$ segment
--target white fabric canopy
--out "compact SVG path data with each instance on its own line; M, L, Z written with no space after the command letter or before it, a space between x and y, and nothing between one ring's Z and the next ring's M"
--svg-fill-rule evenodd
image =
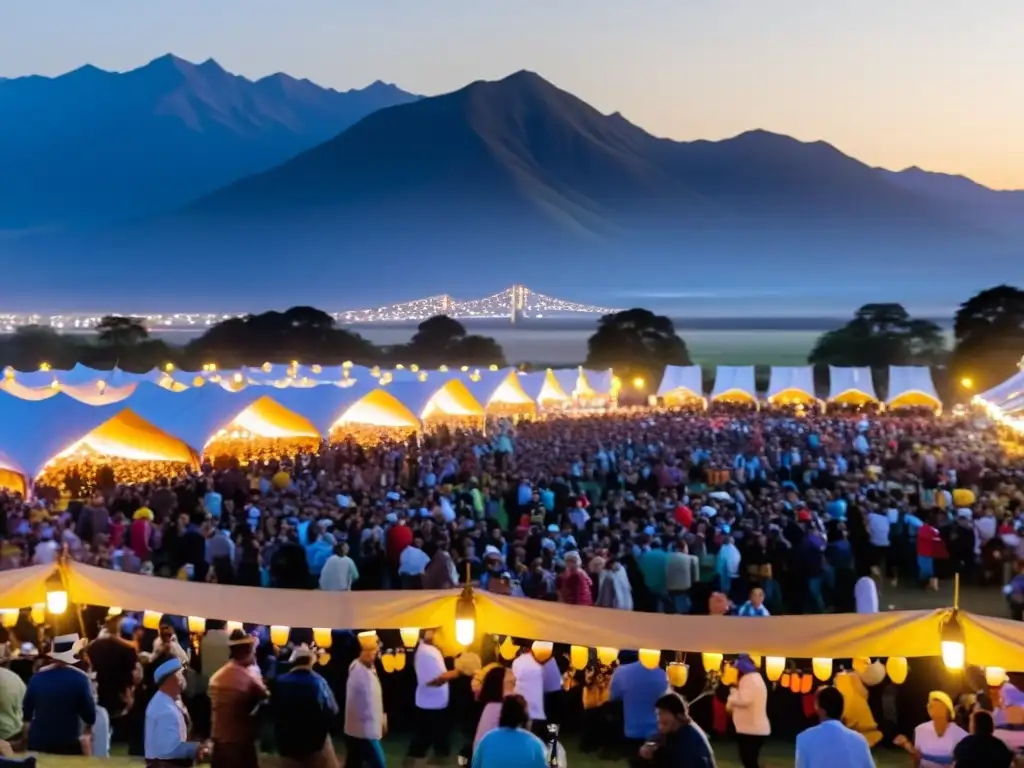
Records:
M578 387L581 372L581 368L573 368L569 369L551 369L554 377L559 387L565 394L568 398L572 398Z
M667 366L657 392L658 396L663 397L672 392L681 391L697 398L703 398L703 375L701 366L697 365L689 366Z
M711 397L712 401L725 396L745 396L756 402L757 397L755 379L755 371L754 366L717 366L715 382Z
M1021 370L1005 381L993 388L979 395L981 399L993 405L1002 407L1005 402L1016 398L1024 393L1024 370Z
M558 400L568 400L571 396L571 390L565 393L550 370L519 373L519 383L530 399L539 404L543 401Z
M354 382L351 386L342 387L331 383L309 388L285 388L270 393L271 400L309 420L323 436L329 435L331 429L349 408L375 389L379 388L374 380Z
M230 392L219 386L192 387L181 392L174 392L148 382L139 383L135 392L126 404L135 414L167 434L179 439L199 454L220 429L226 427L241 413L253 403L268 393L257 388L247 388L238 392Z
M829 400L833 401L849 393L859 393L873 400L878 400L875 390L870 367L839 367L829 365L830 385Z
M889 366L889 384L887 405L891 406L910 405L920 405L927 401L940 408L942 404L935 389L931 373L930 366Z
M497 395L506 392L518 394L520 396L508 402L522 402L523 398L530 402L536 402L521 387L521 382L514 369L508 368L496 371L482 370L476 382L469 378L462 379L465 386L477 401L486 408ZM513 383L511 389L505 385L509 382Z
M816 399L814 383L813 366L771 366L768 394L768 400L770 401L787 392L791 395L800 394Z
M612 389L613 373L611 369L599 370L594 370L584 369L582 373L587 384L594 393L600 395L608 395Z

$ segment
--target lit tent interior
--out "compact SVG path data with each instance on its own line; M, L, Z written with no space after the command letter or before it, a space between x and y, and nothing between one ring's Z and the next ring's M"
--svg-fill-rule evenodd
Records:
M815 394L813 366L771 366L767 399L770 404L777 405L789 405L794 404L811 405L819 402Z
M568 393L564 390L550 368L545 370L525 373L519 373L519 383L525 393L540 407L548 407L562 405L571 399L571 388Z
M830 387L828 401L835 404L859 406L878 402L870 367L842 367L829 365Z
M562 369L550 369L554 378L562 392L564 392L568 400L572 400L583 393L586 384L582 369L583 368L578 367L574 368Z
M1024 396L1024 368L1000 384L978 395L978 399L993 406L1001 408L1005 405Z
M924 407L941 411L942 405L934 386L930 368L926 366L889 366L889 397L886 404L887 408L894 409L909 407Z
M657 392L667 406L683 406L699 402L706 407L707 401L703 394L703 372L701 366L697 365L685 366L670 366L666 368Z
M446 381L432 380L428 378L427 382L413 381L394 382L385 386L385 391L391 395L424 423L434 423L455 422L466 419L470 419L480 422L485 416L484 408L469 390L464 382L457 378L450 378Z
M612 393L614 377L611 369L598 370L580 369L577 385L577 395L585 399L591 398L598 399L609 397Z
M321 435L338 437L367 428L417 431L420 426L420 419L386 389L378 386L375 380L354 381L348 386L326 384L308 389L285 389L275 393L274 399L283 406L309 420L317 429Z
M477 401L482 404L488 414L505 415L531 415L536 413L536 404L521 386L520 378L513 368L496 371L482 371L465 382L465 386Z
M710 402L736 403L758 405L754 366L720 366L716 368L715 382L710 398Z

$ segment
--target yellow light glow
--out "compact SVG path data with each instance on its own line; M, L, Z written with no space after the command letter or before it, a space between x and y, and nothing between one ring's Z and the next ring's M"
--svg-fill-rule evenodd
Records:
M784 672L786 664L786 657L772 657L770 656L765 658L765 674L768 680L772 682L778 681Z
M157 630L159 627L159 623L161 616L160 612L151 610L145 610L143 616L143 627L148 630Z
M108 608L108 617L114 617L122 614L123 612L122 607L112 606Z
M394 672L400 672L405 669L407 660L407 655L404 649L396 649L394 652Z
M391 673L395 671L395 658L393 654L388 652L381 655L380 659L382 667L385 673Z
M468 366L465 365L461 367L461 371L463 372L467 372L469 370L469 366Z
M270 629L271 640L274 645L279 647L287 645L290 634L290 627L282 625L273 625Z
M243 375L240 373L235 373L232 378L235 383L241 383L244 379Z
M236 416L228 428L248 432L257 437L271 439L311 438L319 440L320 434L316 427L306 418L276 403L272 398L263 396Z
M940 645L943 662L948 669L953 670L962 670L965 665L965 647L962 642L954 641L942 641Z
M532 645L532 651L535 658L541 663L543 663L550 659L553 652L553 642L537 640Z
M650 670L656 669L660 664L661 658L661 654L660 650L648 649L639 649L638 654L641 665Z
M411 364L410 367L410 371L415 373L419 371L419 366L416 364Z
M906 657L889 657L885 664L887 675L894 684L902 684L906 679L908 675L908 665Z
M322 368L319 364L315 364L311 367L311 370L314 374L318 375L322 373Z
M447 365L442 364L439 368L438 370L441 372L446 372L449 370Z
M570 663L573 668L580 671L586 667L589 661L589 647L574 645L570 649Z
M169 362L165 364L164 368L165 372L169 373L171 372L175 369L173 364Z
M600 663L604 665L610 665L616 661L619 654L619 650L611 647L597 647L596 652L597 658Z
M460 645L467 646L471 645L475 637L475 619L457 619L455 623L455 632L456 640Z
M496 364L492 364L489 366L489 370L493 372L499 370L499 368Z
M969 390L973 389L973 384L974 386L973 380L969 377L963 377L960 382L962 388Z
M405 647L410 649L415 648L419 640L419 633L420 631L418 627L408 627L400 629L400 633L401 639Z
M226 629L229 634L237 630L243 630L244 626L243 622L237 621L226 621Z
M206 621L204 617L196 616L187 616L187 623L188 629L191 634L201 634L205 631Z
M645 380L641 377L637 377L633 379L633 385L635 389L639 390L643 390L645 386Z
M687 664L680 662L671 662L668 666L667 671L668 679L671 686L675 688L681 688L685 686L688 680L689 668Z
M724 658L722 653L714 653L706 652L702 654L702 661L705 671L709 673L716 672L720 669Z
M46 612L46 603L36 603L31 606L30 613L30 617L33 623L40 625L45 624Z
M329 628L314 628L313 631L314 642L321 648L330 648L332 644L332 630Z
M55 616L60 616L68 609L68 593L62 589L60 590L47 591L47 597L46 606L49 613Z
M738 683L739 677L738 668L729 663L722 670L720 681L722 685L728 686L732 686Z
M852 669L858 674L863 674L872 663L870 657L860 657L852 659Z
M14 627L17 623L20 616L20 611L17 609L3 609L0 613L0 623L4 627L9 629Z
M1000 667L994 667L990 666L985 668L985 674L986 684L991 688L999 687L1003 685L1008 678L1006 670Z
M833 670L833 660L830 658L812 658L812 668L814 676L819 680L826 683L832 676Z
M397 364L395 367L396 370L402 370L404 369L404 365L402 364Z
M353 367L353 365L352 361L344 361L341 366L345 369L349 369Z
M47 372L51 370L51 368L50 364L46 362L42 362L40 365L39 370L45 372Z
M499 647L499 652L502 658L507 661L510 661L516 658L519 650L518 646L513 642L510 636L506 636Z

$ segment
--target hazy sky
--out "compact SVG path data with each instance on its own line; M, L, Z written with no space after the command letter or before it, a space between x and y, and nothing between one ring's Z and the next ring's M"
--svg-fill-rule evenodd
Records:
M495 79L520 69L532 69L605 112L618 111L655 134L681 139L719 138L757 127L790 134L805 140L824 139L866 162L892 168L916 165L932 170L964 174L999 188L1024 188L1024 2L1020 0L615 0L477 1L449 0L0 0L0 76L58 74L87 62L109 69L130 69L168 51L195 61L213 57L228 69L254 78L280 70L344 90L381 79L427 95L453 90L475 79Z

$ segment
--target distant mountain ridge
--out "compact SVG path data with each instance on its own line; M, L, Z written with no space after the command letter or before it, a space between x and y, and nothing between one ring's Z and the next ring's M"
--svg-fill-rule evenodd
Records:
M169 54L128 72L111 72L87 65L57 77L29 76L0 81L0 162L5 182L0 188L0 230L97 223L149 214L177 206L243 176L264 170L337 134L371 112L419 98L380 80L364 88L341 92L279 73L253 81L226 71L212 58L197 65Z

